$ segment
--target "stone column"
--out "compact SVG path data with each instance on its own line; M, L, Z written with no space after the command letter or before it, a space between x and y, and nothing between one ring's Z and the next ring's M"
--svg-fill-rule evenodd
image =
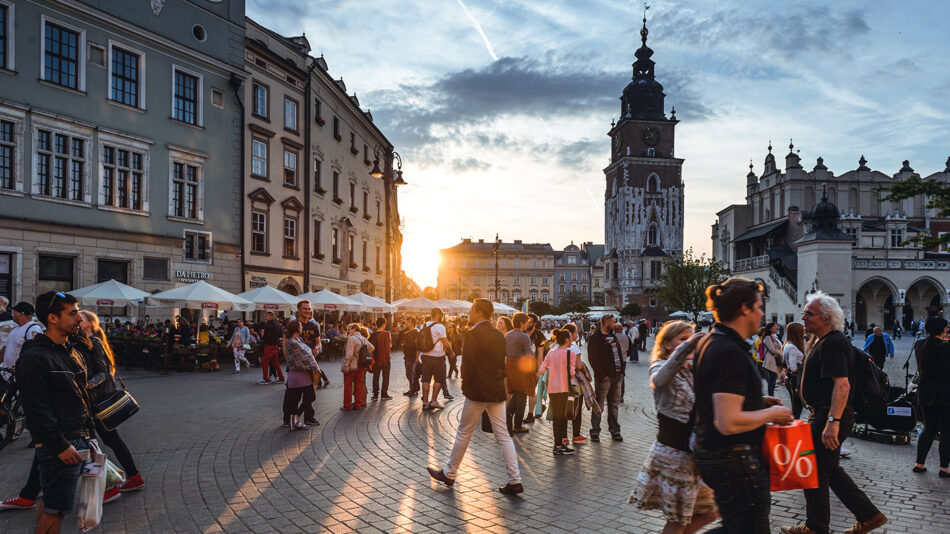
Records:
M894 309L895 311L895 319L900 322L903 328L903 303L895 303ZM885 330L892 330L893 324L890 325L884 325L886 326Z

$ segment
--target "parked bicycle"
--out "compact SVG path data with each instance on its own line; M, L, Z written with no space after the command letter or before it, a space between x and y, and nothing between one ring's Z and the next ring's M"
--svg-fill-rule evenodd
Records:
M19 393L16 387L15 378L11 369L0 367L0 450L21 435L25 427L25 417L22 407Z

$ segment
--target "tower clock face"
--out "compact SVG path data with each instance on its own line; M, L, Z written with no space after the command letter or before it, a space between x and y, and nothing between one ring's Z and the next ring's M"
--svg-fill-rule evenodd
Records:
M655 147L659 143L660 139L660 132L658 128L650 126L643 129L641 135L643 142L647 145L651 147Z

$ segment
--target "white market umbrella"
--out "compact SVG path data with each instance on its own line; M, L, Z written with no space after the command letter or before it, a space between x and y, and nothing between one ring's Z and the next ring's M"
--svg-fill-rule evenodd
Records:
M521 311L502 303L494 302L493 301L494 313L504 315L510 314L517 313Z
M469 310L469 307L459 305L458 302L448 298L443 298L434 302L439 307L443 309L443 311L451 314L455 314L465 312Z
M326 311L347 311L358 312L369 311L368 307L356 301L340 295L329 290L325 289L320 291L307 293L297 296L298 300L310 300L312 309Z
M244 298L226 291L203 281L197 281L146 297L147 304L153 306L167 306L192 309L206 309L226 311L231 310L246 312L254 311L255 307L254 303Z
M266 310L278 310L293 311L300 299L300 298L279 290L270 286L263 286L237 295L255 304L255 309L259 311Z
M414 299L408 300L397 305L397 310L401 312L429 313L434 308L439 306L437 303L427 298L421 296Z
M110 280L68 292L77 299L82 306L109 306L122 307L139 302L143 298L150 296L148 292L140 290L117 281L111 278Z
M456 303L464 309L458 313L466 313L470 310L473 303L462 300L454 300L455 304Z
M346 298L353 300L370 308L368 311L374 313L390 313L394 310L393 306L387 303L382 299L361 292L351 295L347 295Z
M684 318L689 316L690 315L685 312L681 311L676 311L674 312L669 314L670 317L682 317Z

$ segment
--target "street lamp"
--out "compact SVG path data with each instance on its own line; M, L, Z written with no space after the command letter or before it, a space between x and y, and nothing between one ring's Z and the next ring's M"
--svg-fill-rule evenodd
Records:
M406 184L402 176L402 160L397 151L391 151L391 157L377 145L374 150L375 157L373 167L369 173L371 177L384 180L385 208L386 217L385 224L385 232L387 256L385 267L385 301L392 302L392 279L393 255L392 251L393 233L392 222L394 214L398 217L397 209L394 205L396 194L395 188ZM386 160L383 167L387 170L388 174L380 166L380 155L381 151ZM394 180L392 176L392 162L398 163Z
M496 232L496 239L493 245L493 250L495 274L495 278L494 282L495 290L494 298L495 302L500 302L500 283L498 274L499 264L498 258L500 245L499 236Z

